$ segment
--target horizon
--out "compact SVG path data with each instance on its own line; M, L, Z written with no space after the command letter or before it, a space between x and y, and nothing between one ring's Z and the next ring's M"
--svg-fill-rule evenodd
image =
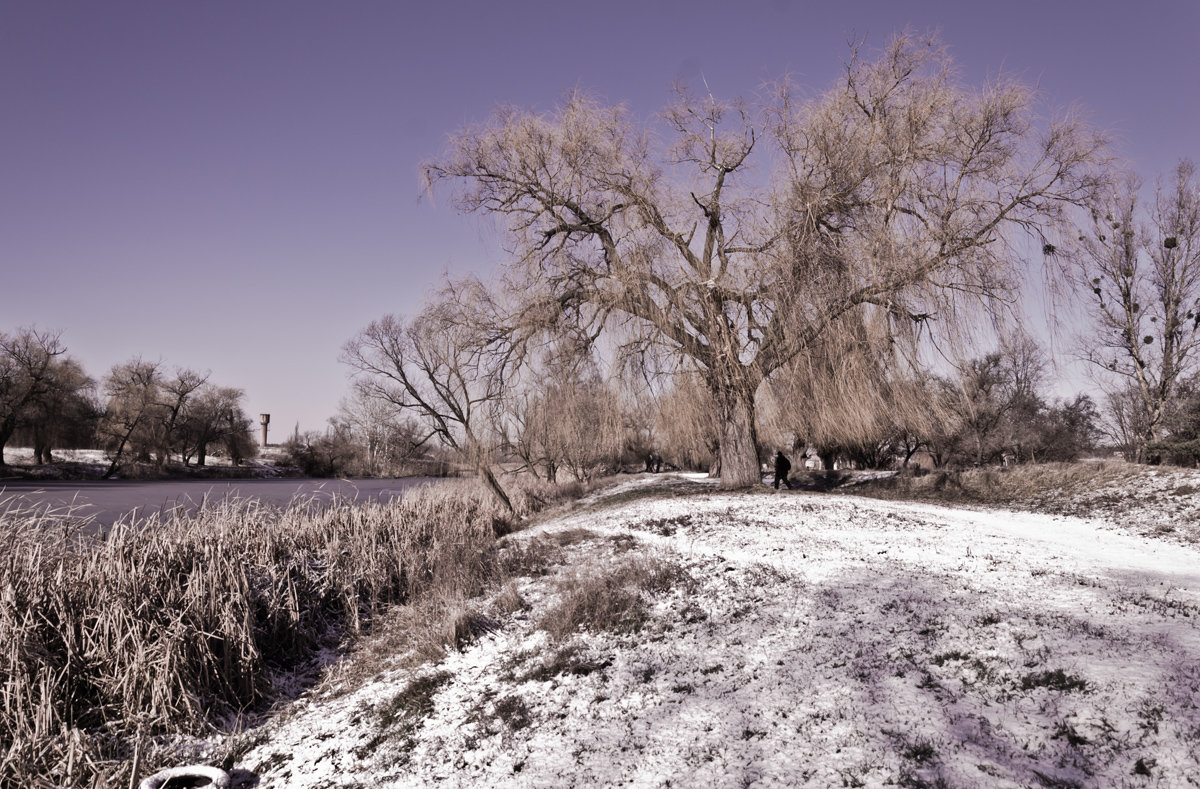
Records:
M244 389L246 414L271 413L271 444L299 429L320 431L349 392L347 368L336 360L343 342L384 314L413 312L444 273L488 272L504 256L497 234L480 218L461 215L443 200L419 197L418 165L441 152L449 135L507 103L547 111L568 90L583 87L647 120L668 102L672 83L705 84L718 98L750 97L763 83L791 74L808 94L830 86L852 39L867 37L867 49L877 49L897 30L938 30L969 85L1003 73L1040 87L1050 107L1076 106L1117 140L1116 149L1150 185L1183 157L1200 162L1199 64L1190 37L1200 26L1200 4L1176 0L1142 5L1013 2L1000 9L939 2L898 4L874 0L850 10L779 0L733 8L722 3L620 2L599 15L547 3L341 4L298 2L163 4L145 2L12 4L0 12L0 93L11 118L0 209L0 238L4 238L0 332L31 325L60 332L68 351L96 379L132 355L211 373L213 383Z

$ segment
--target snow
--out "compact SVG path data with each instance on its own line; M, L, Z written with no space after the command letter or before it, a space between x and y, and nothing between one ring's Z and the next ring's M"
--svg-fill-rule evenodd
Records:
M96 449L56 449L51 452L55 462L71 462L100 464L107 461L105 451ZM34 465L35 453L33 449L28 447L10 447L4 448L5 458L8 463L15 465Z
M591 538L569 543L559 575L516 579L528 609L503 617L500 628L434 665L384 671L355 687L319 687L255 733L239 766L258 776L263 786L313 787L790 786L1183 786L1200 784L1200 566L1195 546L1147 537L1171 511L1143 507L1136 522L871 500L840 495L764 491L729 493L684 475L642 475L586 499L571 511L506 539L524 544L586 529ZM536 625L560 594L560 578L636 558L676 563L691 578L651 597L650 621L633 633L578 632L558 643ZM427 709L386 723L384 713L422 681L430 690Z
M67 463L86 468L89 473L97 476L107 469L110 464L110 459L106 451L101 449L55 449L51 453L55 464ZM241 472L252 467L258 476L269 477L279 476L279 467L282 463L281 453L274 447L260 453L260 457L244 460L238 468ZM40 466L35 463L35 451L28 447L6 447L4 451L5 462L13 466L23 466L28 470L54 472L57 466ZM223 467L234 467L230 459L218 453L209 453L207 457L204 469L209 472L218 471ZM190 465L193 471L201 467ZM189 462L195 464L194 458Z

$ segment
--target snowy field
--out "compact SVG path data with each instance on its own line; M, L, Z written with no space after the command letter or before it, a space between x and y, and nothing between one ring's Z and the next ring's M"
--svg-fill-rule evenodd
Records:
M330 679L246 738L250 746L237 765L269 787L432 786L463 787L659 786L1172 787L1200 784L1200 555L1174 531L1155 528L1174 511L1143 507L1137 522L934 506L795 492L722 493L696 478L640 476L504 541L529 569L513 571L522 606L479 603L492 618L490 631L436 664L383 670L349 684ZM565 596L591 579L617 579L629 565L657 568L656 582L639 591L645 608L631 626L550 635L544 627Z

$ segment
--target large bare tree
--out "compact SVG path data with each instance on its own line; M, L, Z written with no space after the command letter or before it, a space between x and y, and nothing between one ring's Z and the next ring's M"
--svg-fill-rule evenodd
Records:
M1094 365L1103 380L1118 382L1114 391L1136 395L1136 404L1120 396L1110 402L1125 406L1113 417L1121 426L1137 425L1132 456L1144 461L1144 445L1160 438L1164 413L1181 380L1196 371L1200 348L1200 191L1194 163L1181 160L1169 180L1158 182L1153 206L1146 212L1140 205L1142 182L1132 175L1108 190L1092 206L1075 249L1065 257L1067 273L1082 293L1091 294L1088 332L1081 337L1084 358Z
M870 59L854 48L836 85L811 100L801 101L784 85L757 104L727 103L681 91L664 115L667 143L618 106L607 106L577 91L546 115L509 107L453 136L449 150L424 168L430 186L450 182L459 208L505 221L513 259L506 274L525 300L517 320L532 328L571 324L590 337L611 328L635 348L667 351L700 370L718 414L722 487L742 487L760 482L754 414L755 395L765 378L810 347L849 311L877 311L902 334L935 316L948 323L958 298L1007 296L1020 264L1010 241L1015 230L1039 234L1062 218L1063 205L1082 202L1096 189L1102 141L1073 118L1039 119L1032 90L1005 80L974 89L960 83L945 49L934 39L903 34Z

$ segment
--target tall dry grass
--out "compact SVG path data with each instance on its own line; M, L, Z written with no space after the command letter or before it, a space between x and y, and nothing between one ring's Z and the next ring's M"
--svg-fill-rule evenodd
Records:
M363 630L382 609L433 595L449 598L471 597L499 579L494 536L509 526L482 488L465 483L445 483L410 493L397 503L364 505L299 503L280 511L246 500L209 505L193 516L169 516L116 526L104 541L88 539L42 514L0 513L0 655L0 786L124 786L129 784L134 744L181 732L205 733L269 702L271 674L310 662L320 649ZM517 495L517 505L525 511L553 496L546 490Z

